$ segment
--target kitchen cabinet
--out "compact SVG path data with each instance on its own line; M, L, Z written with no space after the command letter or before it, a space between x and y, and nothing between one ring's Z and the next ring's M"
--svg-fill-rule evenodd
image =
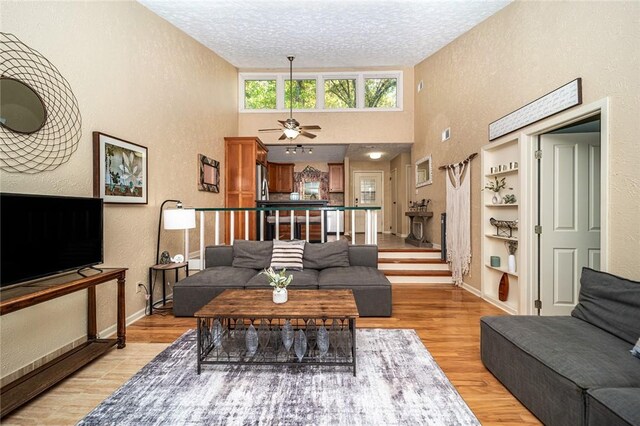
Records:
M269 191L272 193L289 193L294 192L294 163L268 163L268 179Z
M344 192L344 163L328 163L329 173L329 193L340 193Z
M252 208L256 206L256 199L258 198L256 180L256 164L266 164L266 154L268 150L258 137L225 137L225 207L229 208L236 207L245 207ZM245 214L235 214L234 239L244 239L245 221ZM249 239L256 240L256 212L249 212ZM225 213L225 243L230 244L230 213Z

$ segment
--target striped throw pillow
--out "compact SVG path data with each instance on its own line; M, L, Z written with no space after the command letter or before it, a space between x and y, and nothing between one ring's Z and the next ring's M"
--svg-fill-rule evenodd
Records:
M305 243L305 241L289 241L273 240L273 249L271 263L271 267L275 269L302 270L303 268L303 258Z

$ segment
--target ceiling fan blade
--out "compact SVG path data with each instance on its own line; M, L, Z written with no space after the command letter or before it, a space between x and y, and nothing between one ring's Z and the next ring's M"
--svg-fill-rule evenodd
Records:
M279 140L283 140L287 139L287 137L284 133L277 139Z
M281 120L277 120L282 126L286 126L286 121Z
M308 125L306 126L300 126L299 128L302 130L321 130L321 127L317 125Z
M278 131L278 132L282 131L282 128L273 128L269 129L259 129L259 132L271 132Z
M309 133L305 131L301 131L300 134L302 136L304 136L311 139L316 138L316 135Z

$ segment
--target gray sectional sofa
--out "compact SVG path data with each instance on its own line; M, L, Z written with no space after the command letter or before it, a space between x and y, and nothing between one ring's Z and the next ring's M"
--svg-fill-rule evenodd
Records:
M346 239L322 244L305 244L302 270L288 270L294 277L288 289L353 289L360 316L379 317L391 316L392 308L391 283L378 268L378 249L376 245L349 245ZM174 305L173 310L175 316L193 316L195 312L225 289L247 289L270 288L266 276L258 273L270 266L273 245L272 241L254 241L236 240L233 246L210 246L205 249L205 269L176 283L173 292Z
M484 364L531 412L547 425L640 425L640 359L629 353L640 336L640 283L584 267L582 272L579 302L569 317L521 316L482 317L481 322L481 357Z

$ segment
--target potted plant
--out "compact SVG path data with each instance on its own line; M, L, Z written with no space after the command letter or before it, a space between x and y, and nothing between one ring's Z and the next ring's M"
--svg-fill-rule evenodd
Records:
M502 200L499 194L500 190L506 188L506 180L503 176L500 180L498 177L494 177L494 180L487 183L484 188L492 191L495 193L492 199L492 204L499 204ZM512 187L508 189L513 189Z
M285 303L288 299L287 287L291 282L294 276L290 275L286 276L286 268L283 268L281 271L277 272L271 267L264 270L260 273L268 276L269 284L274 287L273 292L273 302L278 304Z

